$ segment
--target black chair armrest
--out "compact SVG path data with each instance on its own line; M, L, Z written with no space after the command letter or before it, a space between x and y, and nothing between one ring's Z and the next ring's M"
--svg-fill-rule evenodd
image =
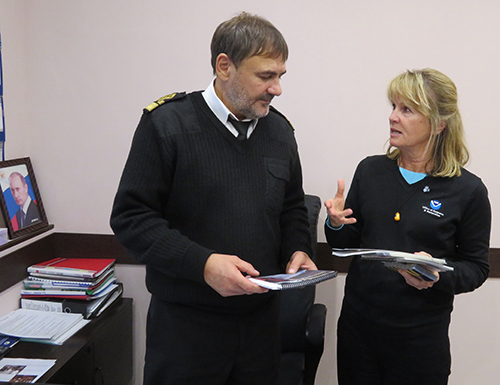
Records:
M316 373L322 355L324 350L324 339L327 309L325 305L317 303L312 305L309 314L306 329L305 356L305 362L304 385L314 385Z

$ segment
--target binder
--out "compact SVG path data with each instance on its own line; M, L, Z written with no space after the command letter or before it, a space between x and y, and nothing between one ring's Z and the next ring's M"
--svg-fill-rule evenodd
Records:
M100 314L102 309L106 308L123 295L123 287L122 283L116 283L117 287L105 296L90 301L70 299L44 298L20 298L20 307L24 309L43 311L54 312L76 313L81 314L87 319L92 318Z
M13 346L19 342L20 338L18 337L9 336L5 335L0 335L0 358L4 356Z
M95 299L100 298L105 296L111 292L116 288L116 284L111 282L106 284L98 289L93 291L89 291L84 289L80 290L66 289L56 289L52 290L48 289L21 289L21 296L24 298L59 298L74 299L90 301Z
M84 281L67 280L67 277L58 277L50 276L53 278L44 278L31 275L26 279L23 282L24 289L66 289L95 290L100 287L104 283L108 283L116 280L114 271L114 267L96 279Z
M51 276L68 276L86 278L96 278L112 267L114 265L115 259L103 259L81 258L56 258L37 264L31 266L27 268L28 273L39 274L43 274Z

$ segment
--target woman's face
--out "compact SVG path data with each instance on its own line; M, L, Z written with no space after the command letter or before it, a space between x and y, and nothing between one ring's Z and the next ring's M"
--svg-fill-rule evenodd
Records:
M404 153L410 153L415 156L424 155L431 135L431 124L428 118L414 109L409 107L403 102L399 100L392 101L393 110L389 118L390 126L390 144Z

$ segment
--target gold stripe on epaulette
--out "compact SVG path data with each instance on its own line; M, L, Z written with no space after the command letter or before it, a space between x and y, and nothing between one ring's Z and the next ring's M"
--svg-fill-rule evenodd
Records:
M169 94L160 98L149 105L144 109L148 110L150 112L154 110L156 108L163 104L168 100L172 99L173 98L178 94L176 93L172 93L170 94Z

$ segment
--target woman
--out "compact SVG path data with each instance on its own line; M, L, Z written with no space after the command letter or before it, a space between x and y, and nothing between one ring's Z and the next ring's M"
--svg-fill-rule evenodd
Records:
M388 98L394 108L389 118L390 126L389 147L385 155L367 157L358 165L347 198L344 203L344 182L339 179L337 195L325 203L328 215L325 231L329 246L337 248L371 248L397 250L443 258L455 269L451 272L435 273L436 281L425 281L402 270L392 271L379 262L353 258L346 281L345 294L338 324L338 369L339 385L362 384L404 385L417 384L435 385L447 384L451 365L448 331L454 295L475 290L486 280L489 272L488 254L491 222L491 211L486 188L479 178L463 168L469 157L464 141L462 123L457 104L457 92L454 83L446 76L433 68L406 72L393 79L388 88Z

